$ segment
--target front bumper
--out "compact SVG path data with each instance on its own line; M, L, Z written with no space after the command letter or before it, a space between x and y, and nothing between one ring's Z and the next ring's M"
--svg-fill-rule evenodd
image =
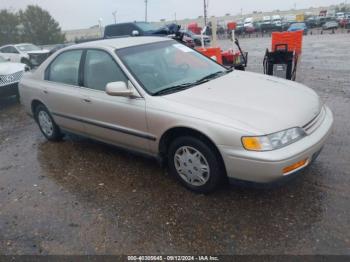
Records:
M18 95L18 83L11 83L13 84L3 85L5 86L0 86L0 97L4 97Z
M227 174L229 178L258 183L269 183L277 181L293 174L310 165L315 158L316 158L323 147L327 138L330 134L332 129L334 119L331 110L326 106L326 115L321 125L311 134L297 142L286 147L278 150L266 152L253 152L242 149L239 150L230 148L225 146L219 146L219 149L223 157L226 168ZM284 175L284 169L302 161L307 160L305 164Z

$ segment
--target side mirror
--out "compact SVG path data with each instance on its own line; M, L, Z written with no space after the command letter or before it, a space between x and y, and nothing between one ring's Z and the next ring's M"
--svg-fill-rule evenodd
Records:
M132 32L132 36L135 36L133 37L138 36L140 35L140 34L138 30L133 30Z
M128 88L127 84L125 82L119 81L121 82L112 82L107 84L106 87L106 93L111 96L130 97L134 95L134 91L132 88Z

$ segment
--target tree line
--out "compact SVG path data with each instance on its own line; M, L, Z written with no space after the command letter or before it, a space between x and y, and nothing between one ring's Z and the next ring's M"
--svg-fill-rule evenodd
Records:
M62 32L58 22L51 16L49 12L36 5L28 5L25 10L20 10L17 12L12 12L6 9L0 10L0 46L7 44L12 44L24 42L33 43L39 45L44 45L62 43L65 41L65 36Z

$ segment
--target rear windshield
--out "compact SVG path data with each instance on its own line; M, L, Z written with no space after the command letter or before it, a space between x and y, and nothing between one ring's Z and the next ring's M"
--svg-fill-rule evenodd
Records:
M154 25L150 23L143 22L139 22L135 24L142 29L142 30L146 32L149 31L155 31L159 29L159 27Z
M149 32L158 30L159 28L153 25L153 24L142 22L138 22L136 23L130 23L120 24L110 25L105 28L105 35L104 33L105 38L117 37L122 36L131 36L133 31L137 30L141 36L144 32Z

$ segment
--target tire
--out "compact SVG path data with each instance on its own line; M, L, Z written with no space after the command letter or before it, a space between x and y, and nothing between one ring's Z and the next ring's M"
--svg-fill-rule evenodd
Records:
M22 102L20 100L20 96L18 92L15 96L16 102L18 103Z
M62 140L63 136L60 130L60 129L54 121L51 115L47 109L44 105L38 105L35 109L35 119L42 133L46 138L48 140L53 142L57 142Z
M190 136L180 137L173 141L168 150L168 163L169 173L175 176L179 182L192 191L198 193L207 194L216 190L223 180L224 175L224 171L221 159L213 148L205 142ZM200 171L200 166L202 166L202 171Z

